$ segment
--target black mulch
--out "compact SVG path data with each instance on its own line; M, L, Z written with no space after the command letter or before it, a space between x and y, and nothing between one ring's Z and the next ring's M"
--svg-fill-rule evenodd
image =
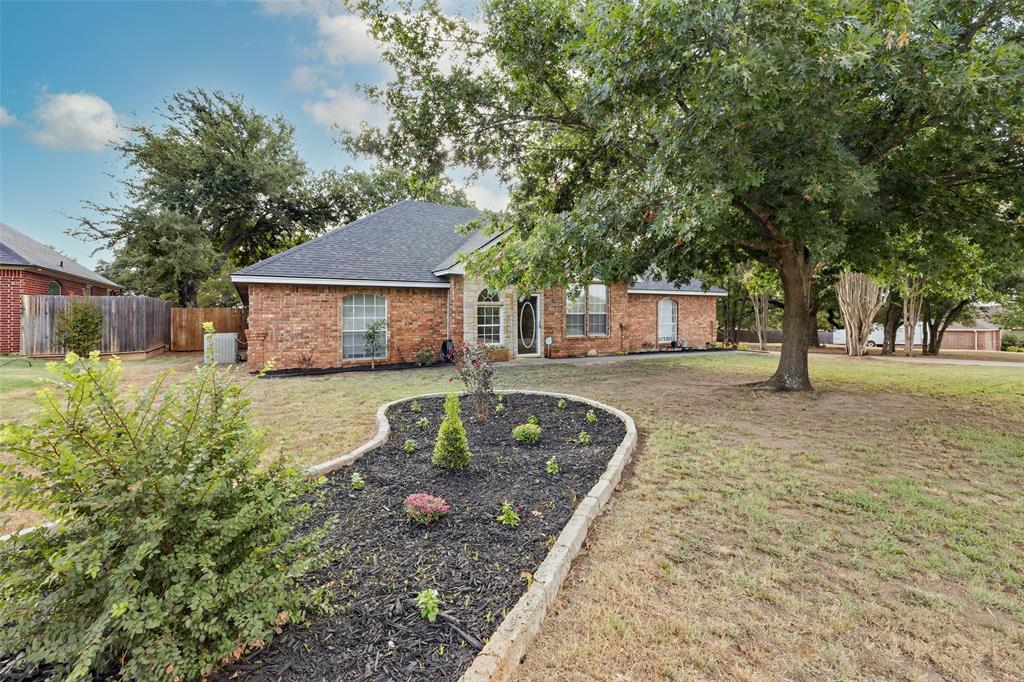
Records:
M335 515L339 521L326 542L339 552L333 563L314 577L315 583L331 585L337 610L306 625L289 626L267 647L220 671L218 679L285 680L457 680L527 587L528 573L535 571L579 502L599 478L626 431L614 416L597 409L598 423L585 423L588 405L570 402L565 410L557 409L558 398L513 393L505 396L506 411L475 424L466 400L462 412L474 458L466 472L447 472L430 465L433 441L443 414L443 399L420 399L421 412L414 414L408 401L389 411L392 428L389 442L365 455L353 466L328 475L325 509L315 523ZM428 527L411 524L404 516L402 500L415 491L444 497L452 507L448 516ZM442 615L433 625L422 619L413 601L418 590L437 588L442 598ZM509 435L513 426L525 422L531 414L538 417L542 430L542 442L532 446L517 446ZM522 521L518 528L505 527L494 520L504 499L518 506ZM367 481L364 491L351 491L350 476L358 471ZM556 475L546 474L545 463L554 454L562 471ZM407 455L401 448L407 438L416 440L416 452ZM581 429L594 438L588 447L576 442ZM423 415L430 421L426 429L415 425Z

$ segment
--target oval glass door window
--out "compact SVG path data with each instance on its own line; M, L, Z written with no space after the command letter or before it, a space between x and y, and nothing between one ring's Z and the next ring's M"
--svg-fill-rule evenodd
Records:
M519 316L518 314L519 330L518 349L520 354L533 354L537 353L537 322L536 309L533 296L519 301Z

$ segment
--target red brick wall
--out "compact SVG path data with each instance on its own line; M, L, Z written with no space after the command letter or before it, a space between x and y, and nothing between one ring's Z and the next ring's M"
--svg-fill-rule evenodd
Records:
M57 281L61 286L62 295L79 296L84 294L84 284L63 278L25 270L11 269L0 269L0 353L20 353L21 296L25 294L32 295L47 295L50 282ZM107 289L92 284L92 295L102 296L109 293Z
M685 340L690 347L697 347L714 340L716 325L715 296L683 295L668 296L649 294L628 294L626 284L608 285L608 334L604 336L570 337L565 334L565 295L562 286L545 290L543 305L543 336L552 336L551 357L567 357L585 355L592 350L600 354L637 351L657 347L657 305L662 298L669 298L677 302L677 337Z
M387 298L389 334L387 359L377 359L380 364L414 361L415 352L427 346L437 353L447 336L447 322L448 289L430 288L376 288L299 285L275 285L249 284L248 345L248 363L251 370L258 370L269 360L274 359L276 369L308 367L333 367L368 364L368 359L346 360L342 358L341 306L343 297L355 293L369 293Z

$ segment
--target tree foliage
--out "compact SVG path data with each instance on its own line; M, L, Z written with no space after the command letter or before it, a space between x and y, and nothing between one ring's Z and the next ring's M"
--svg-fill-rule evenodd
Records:
M241 268L322 233L326 228L342 224L402 199L411 198L466 204L465 195L444 178L427 179L397 168L379 168L372 172L311 173L296 151L293 126L281 116L267 116L246 105L241 97L195 89L174 94L167 100L160 125L138 124L131 129L131 135L115 147L124 159L129 177L122 182L121 200L108 204L89 202L85 205L103 217L99 220L83 218L76 233L114 251L113 261L101 264L100 271L122 283L129 291L176 300L180 306L195 306L202 289L220 291L206 298L224 301L225 262Z
M1020 95L1024 60L1020 40L1021 9L1018 4L907 0L882 6L860 0L800 2L736 2L491 0L484 5L484 27L444 14L435 1L396 12L384 0L359 0L352 3L369 21L397 78L368 92L392 113L387 129L366 130L348 140L351 149L432 173L456 164L495 171L513 187L510 210L491 224L512 234L476 262L498 284L513 282L529 287L594 278L627 281L654 266L675 280L726 270L733 263L754 259L778 271L785 294L783 354L771 388L808 388L806 355L820 273L841 265L872 272L882 254L880 237L905 220L895 208L908 206L903 187L955 183L962 198L984 193L1003 202L975 202L976 211L994 223L1009 218L999 207L1017 201L1021 174Z
M112 675L125 680L198 679L221 660L268 641L283 622L302 619L305 608L320 603L320 593L298 585L299 578L319 563L319 532L296 536L295 531L312 511L303 497L311 487L298 470L280 463L261 470L259 436L248 424L249 403L230 373L206 364L174 388L168 388L165 374L141 391L119 389L120 361L100 362L97 352L85 359L70 353L64 363L50 363L53 383L40 394L40 411L22 424L5 424L0 431L0 449L15 459L0 465L0 510L36 510L54 523L0 542L0 656L24 655L26 665L49 665L59 680L87 680Z

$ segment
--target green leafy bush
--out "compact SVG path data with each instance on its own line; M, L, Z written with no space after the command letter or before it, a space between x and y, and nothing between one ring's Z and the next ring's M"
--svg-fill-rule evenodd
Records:
M418 428L426 428L429 424L429 420L425 415L416 421L415 424Z
M67 306L58 313L56 320L56 334L65 350L81 356L86 356L91 352L99 348L102 340L102 325L103 317L100 307L85 297L71 297L68 302Z
M560 467L554 455L546 461L546 469L547 473L554 475L560 473Z
M500 402L496 404L495 409L495 413L497 414L501 414L505 412L505 405L501 402Z
M166 374L144 389L119 392L120 362L101 362L95 352L87 360L70 353L64 362L48 365L54 381L41 394L42 409L24 424L5 424L0 431L0 452L10 453L14 461L0 465L0 510L34 510L55 523L0 542L0 657L23 653L26 665L55 665L55 680L84 680L111 674L122 680L199 679L221 660L267 642L284 621L304 619L307 608L324 605L324 593L298 585L299 578L321 564L320 532L299 536L294 531L314 510L304 499L313 486L297 469L279 463L260 469L260 438L248 423L249 402L229 371L204 364L174 388L166 387Z
M527 419L527 424L538 425L539 421L536 415L530 415Z
M353 472L350 478L350 484L352 489L358 491L362 491L365 487L365 480L363 476L357 472Z
M503 525L511 527L518 527L521 520L517 509L508 501L504 501L500 509L499 515L494 519Z
M1002 332L1001 349L1005 351L1012 351L1021 352L1018 350L1024 348L1024 331L1012 330L1007 329Z
M585 421L588 423L593 424L597 422L598 418L594 410L590 408L587 412L585 416Z
M584 445L588 445L592 444L592 437L585 431L581 431L578 435L578 442Z
M414 356L416 364L421 367L433 364L435 356L433 350L429 348L421 348Z
M566 409L568 404L566 400L564 399L560 399L557 404L557 409L561 410L565 410Z
M532 423L526 423L514 427L512 431L512 437L516 442L524 444L533 444L539 442L541 435L541 429L539 425Z
M411 439L406 439L403 445L403 449L408 455L415 451L416 447L416 441L410 438Z
M410 408L413 413L419 413L422 409L420 404L418 400L414 399L411 404Z
M431 623L435 622L439 612L440 601L437 589L426 589L417 593L416 603L420 611L421 617Z
M472 458L465 429L459 414L460 406L459 396L451 392L445 400L445 414L437 435L432 461L434 465L444 468L461 470L468 466Z

